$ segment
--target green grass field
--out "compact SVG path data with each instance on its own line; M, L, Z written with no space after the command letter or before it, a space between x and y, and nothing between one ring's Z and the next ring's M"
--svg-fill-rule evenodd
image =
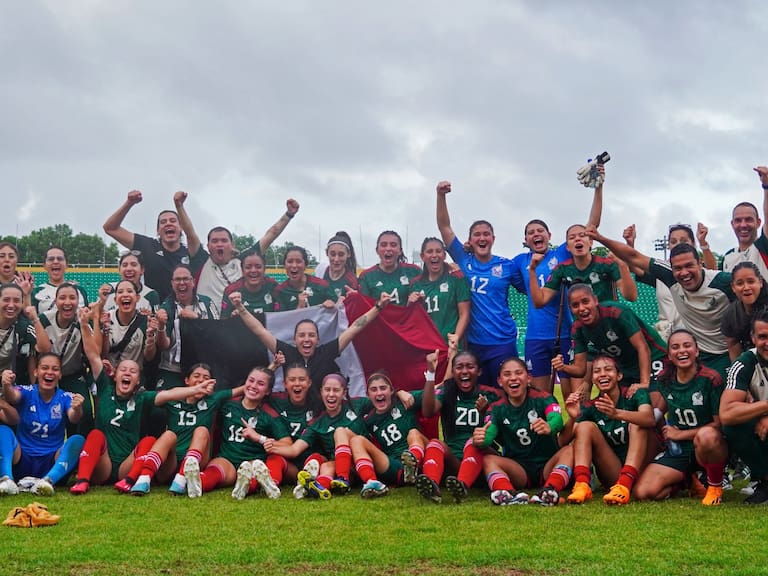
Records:
M62 517L58 526L32 529L1 528L0 574L34 575L197 574L307 574L442 575L559 574L580 575L609 574L768 574L768 508L742 506L738 487L727 493L725 505L706 509L696 500L682 496L663 503L633 503L623 508L604 507L598 494L587 505L544 508L535 505L500 507L492 506L485 492L473 491L469 501L461 505L446 502L438 506L421 499L412 488L399 488L379 500L363 501L356 493L326 501L294 501L288 487L283 487L283 498L275 502L256 495L240 502L232 500L227 490L220 490L196 500L169 496L158 486L145 498L120 495L107 488L96 488L83 497L72 497L62 489L54 497L43 499L27 494L0 498L6 510L38 500Z

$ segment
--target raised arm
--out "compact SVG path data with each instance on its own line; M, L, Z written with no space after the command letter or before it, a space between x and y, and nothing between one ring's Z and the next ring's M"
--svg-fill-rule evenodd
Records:
M650 387L651 361L650 349L641 330L629 337L629 341L636 350L638 358L639 375L639 385L644 388Z
M758 174L763 191L763 233L768 237L768 166L759 166L754 168L754 171Z
M618 285L622 295L627 301L634 302L638 300L638 290L635 280L632 276L630 269L627 263L620 259L616 258L615 260L620 270L620 279Z
M39 353L47 353L51 351L52 347L50 339L45 329L41 323L35 307L31 305L24 308L24 313L34 326L36 338L36 351Z
M437 400L435 392L435 373L437 368L439 351L438 349L426 356L427 369L425 376L425 381L421 403L421 408L423 416L428 418L440 412L441 404L439 400Z
M160 406L172 402L181 401L188 397L203 393L207 396L213 393L216 382L216 379L209 379L204 381L200 382L193 386L180 386L173 388L159 391L155 397L154 404Z
M535 252L531 254L531 260L528 267L529 283L529 291L531 299L537 309L546 305L558 292L546 286L540 286L536 275L536 268L543 259L545 254Z
M134 244L134 233L122 227L122 223L125 218L132 207L142 201L142 196L141 192L137 190L129 191L126 201L104 222L103 229L105 233L127 248L132 249Z
M711 250L707 241L708 229L709 228L700 222L697 225L697 229L696 234L702 254L703 263L705 268L713 270L717 270L718 266L716 258Z
M600 183L594 190L593 200L587 222L587 226L593 225L596 229L600 226L603 206L603 186L605 170L605 164L598 164L597 170L603 175L603 179L601 179Z
M16 379L16 374L11 370L7 369L2 371L0 376L2 385L2 397L8 402L13 405L17 404L21 397L21 393L15 388L14 384Z
M18 411L1 396L0 397L0 422L1 422L9 426L15 426L20 422Z
M98 319L100 317L95 312L88 308L82 308L79 312L79 320L83 351L89 363L94 379L98 378L103 370L103 364L101 356L101 345L91 326L89 321L94 317Z
M447 205L446 196L451 190L451 184L447 181L440 181L437 186L437 202L436 213L437 225L444 243L446 246L450 246L456 237L456 235L452 229Z
M179 223L186 236L187 242L187 248L190 256L196 255L200 249L201 243L187 212L184 205L188 195L186 192L178 191L174 195L173 200L179 219Z
M339 352L343 351L355 337L358 334L373 320L377 317L380 311L388 304L390 297L388 293L382 292L377 303L367 312L356 320L345 330L339 335Z
M644 255L633 248L617 240L610 239L604 236L594 227L587 227L587 235L605 246L619 258L627 263L630 267L639 269L647 273L650 266L650 258Z
M238 292L233 292L229 295L230 300L237 311L239 316L245 325L255 334L268 350L274 354L277 352L277 338L270 332L266 328L257 318L253 316L250 312L242 303L242 295Z
M267 250L277 237L281 234L297 213L299 210L299 203L294 199L291 198L286 201L286 211L264 234L258 242L261 255L265 254Z
M471 301L465 301L457 303L458 319L454 334L455 339L460 343L463 339L470 322L471 316Z

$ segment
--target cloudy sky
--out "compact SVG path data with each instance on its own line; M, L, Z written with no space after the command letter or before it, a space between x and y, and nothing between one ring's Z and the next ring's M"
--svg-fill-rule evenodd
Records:
M283 237L308 247L314 254L338 228L350 231L363 264L375 263L374 238L383 228L401 231L409 254L428 235L434 235L434 184L444 178L454 183L449 202L454 227L462 237L473 219L491 219L497 234L496 253L511 256L521 251L523 225L531 218L545 219L559 242L568 224L585 221L591 195L575 180L575 169L603 149L610 151L602 231L615 236L630 222L638 225L639 247L649 253L670 222L707 223L713 250L723 251L735 243L728 223L731 207L741 199L761 203L761 188L752 167L768 163L766 127L768 4L760 1L592 2L481 1L466 2L238 1L211 2L94 0L0 2L0 168L2 172L3 236L66 221L77 232L101 232L101 224L133 188L143 191L145 201L126 218L126 228L152 234L157 211L170 206L174 190L189 191L188 209L201 235L220 223L241 234L259 234L282 213L286 197L298 198L302 209Z

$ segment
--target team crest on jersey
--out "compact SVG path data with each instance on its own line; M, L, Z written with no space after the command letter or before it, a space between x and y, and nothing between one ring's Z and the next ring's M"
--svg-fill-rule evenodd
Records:
M305 414L305 420L308 422L312 420L313 416L313 412L312 410L308 410Z
M400 409L397 407L396 407L392 409L391 414L394 420L395 419L399 419L402 415Z
M410 283L410 282L407 276L404 275L399 278L401 285L409 285Z
M266 304L272 304L273 300L271 294L267 294L264 296L264 300Z
M181 263L186 264L188 265L190 262L190 260L188 256L183 256L181 259Z
M206 410L209 408L205 399L201 399L197 404L197 408L200 410Z
M527 417L529 421L529 423L531 423L535 422L539 418L538 414L535 409L534 411L533 409L527 413Z
M606 337L612 342L614 342L619 339L618 335L611 329L606 333Z
M598 284L600 281L600 276L596 272L592 272L589 276L590 283L594 284Z
M305 292L307 296L312 297L314 294L312 288L309 286L307 286L304 291Z
M252 428L255 428L258 423L258 418L257 416L253 416L248 418L247 425Z
M695 406L703 406L704 404L704 399L703 394L699 391L697 391L693 393L692 398L692 404Z
M502 277L502 264L498 264L493 266L491 272L492 276L500 278L501 277Z
M709 309L712 310L716 308L717 304L717 300L714 296L710 299L709 304Z
M357 419L357 414L351 409L349 409L346 413L346 417L348 420L353 421Z
M136 405L135 400L136 399L132 398L127 402L126 407L126 411L135 411Z
M550 271L551 271L558 266L559 263L557 257L554 256L548 261L547 266Z
M443 282L445 283L441 283L439 287L439 291L442 293L446 293L449 291L449 287L447 282Z
M62 418L62 409L61 404L56 404L52 405L50 412L50 415L51 419L55 419L58 420Z
M587 344L588 349L589 348L594 348L595 346L594 344L590 339Z

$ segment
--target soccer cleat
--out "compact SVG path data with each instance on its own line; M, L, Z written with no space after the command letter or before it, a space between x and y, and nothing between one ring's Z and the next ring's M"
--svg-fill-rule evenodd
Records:
M748 485L742 488L741 487L740 493L745 495L750 496L754 493L755 486L756 486L758 482L756 481L751 481Z
M415 483L418 472L418 463L416 457L409 451L407 450L402 452L401 457L401 461L403 468L403 485L414 485Z
M555 489L550 486L545 486L536 494L530 498L529 502L545 506L554 506L558 504L559 500L559 493Z
M614 484L608 493L603 496L603 502L608 505L624 505L630 502L630 489L621 484Z
M150 492L151 484L150 476L142 475L137 480L133 485L130 490L130 494L136 496L144 496Z
M237 473L237 478L231 496L237 500L243 500L248 494L250 483L253 477L253 467L251 461L243 461L238 468Z
M503 506L512 504L513 494L509 490L503 489L491 491L490 498L491 502L496 505Z
M351 489L350 481L348 479L341 477L335 477L331 483L331 492L339 494L348 494Z
M448 476L445 481L446 487L453 497L455 502L458 504L466 501L468 497L468 491L465 483L454 476Z
M361 491L361 497L368 499L384 496L388 494L388 487L380 481L375 479L366 481Z
M304 490L307 496L311 497L315 497L326 500L331 498L331 492L318 483L315 477L311 476L310 472L306 470L300 470L297 477L298 483ZM296 489L294 489L294 497L296 493Z
M0 480L0 494L15 495L19 493L19 489L15 482L8 476L3 476Z
M576 482L571 493L567 498L567 503L580 504L592 499L592 490L589 484L584 482Z
M306 472L308 472L313 479L319 475L320 471L320 465L318 461L313 458L306 462L303 468Z
M768 481L764 480L759 480L755 486L753 493L744 500L744 504L755 505L761 505L768 504Z
M424 498L438 504L441 503L442 498L439 486L436 482L423 473L417 476L415 484L417 492Z
M733 479L732 475L728 472L726 471L723 478L721 485L724 491L726 490L729 491L733 489L733 485L732 481Z
M176 474L171 484L168 489L169 494L176 496L180 496L186 494L186 485L187 485L185 477L181 474Z
M202 485L200 475L200 464L198 460L194 458L188 457L185 461L183 473L186 483L186 491L189 498L198 498L202 496Z
M720 505L722 501L723 489L722 487L710 485L707 489L706 495L702 500L702 504L705 506L713 506Z
M253 473L261 488L268 498L273 499L278 499L281 495L281 491L271 476L265 463L260 460L252 460Z
M297 484L293 489L293 495L295 499L302 499L306 497L308 495L306 490L302 485L297 483Z
M509 504L516 505L527 505L530 501L529 497L527 493L521 490L512 493L512 498Z
M27 476L18 481L17 486L19 492L31 492L33 487L38 482L38 478Z
M70 493L74 495L81 495L87 493L89 489L89 481L82 479L76 481L74 485L70 489Z
M128 480L128 478L123 478L114 484L114 487L118 492L126 494L130 492L133 483Z
M31 489L30 492L36 495L45 496L52 496L54 493L54 488L50 481L46 477L38 480Z

